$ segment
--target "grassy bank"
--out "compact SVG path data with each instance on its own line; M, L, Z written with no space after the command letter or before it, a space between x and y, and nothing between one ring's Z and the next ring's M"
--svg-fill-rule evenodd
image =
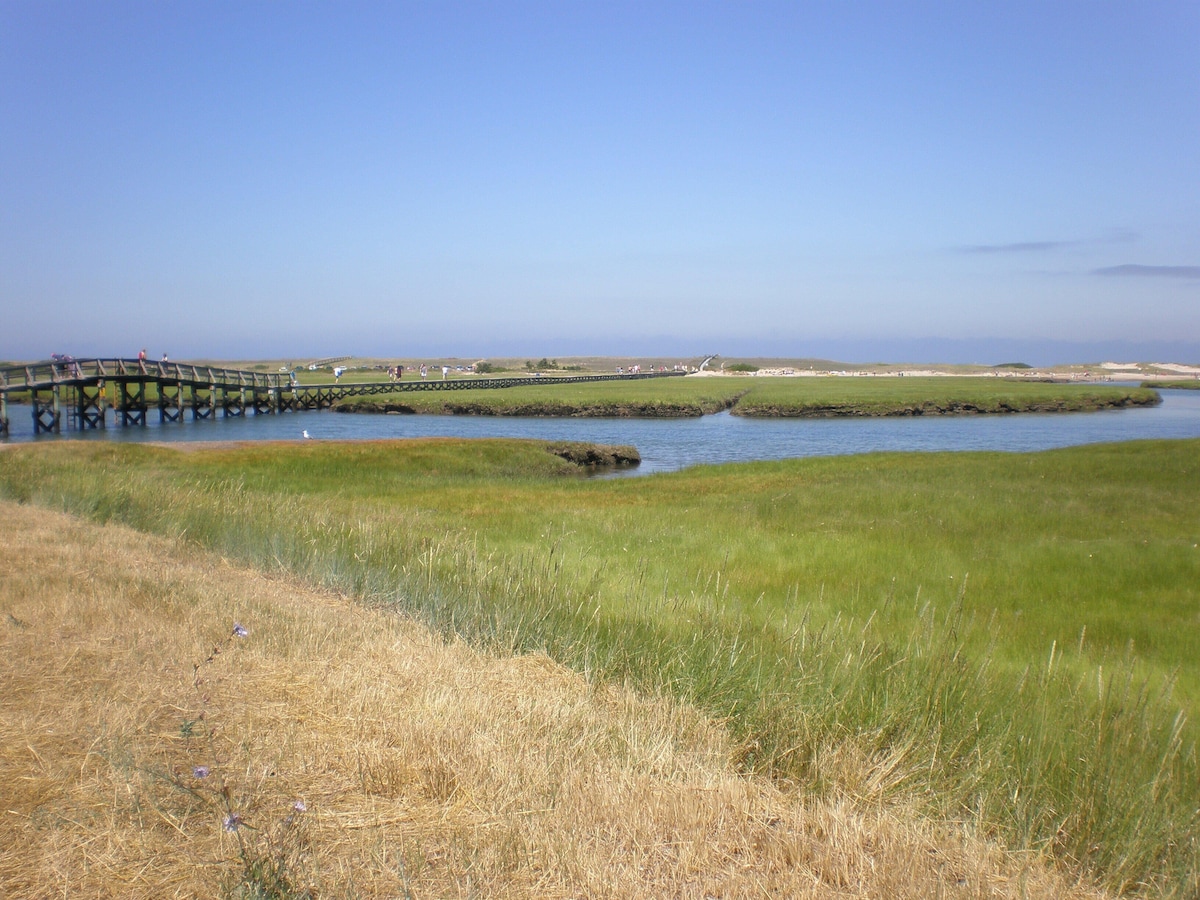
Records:
M405 393L371 397L351 397L337 402L336 409L349 412L387 412L466 415L637 417L677 417L698 416L728 409L739 415L766 417L888 416L1032 412L1070 412L1155 404L1161 400L1153 390L1078 384L1056 384L969 377L841 377L709 377L569 385L524 386L499 390Z
M904 416L914 415L995 414L1026 412L1079 412L1110 408L1152 405L1162 401L1153 390L1091 385L1024 382L994 378L919 377L887 378L854 378L756 379L756 387L740 399L733 413L746 416L779 417Z
M1048 868L1045 858L1005 853L960 824L924 821L911 805L863 803L848 795L819 798L738 773L727 731L683 704L593 685L540 655L490 656L436 636L407 619L224 563L185 541L149 537L115 525L100 526L32 507L0 502L0 687L0 889L6 896L233 897L495 897L526 898L797 897L1104 898Z
M699 469L631 481L582 481L540 445L512 442L419 442L245 448L187 453L135 446L50 445L6 450L0 483L3 494L176 536L269 570L284 570L373 603L399 606L434 626L501 650L539 649L600 681L670 693L728 721L742 766L828 794L847 793L865 800L904 797L937 817L968 820L1011 845L1053 852L1068 867L1098 874L1114 889L1196 892L1199 796L1193 731L1174 714L1197 709L1200 651L1194 629L1200 568L1198 442L1155 442L1030 454L879 455Z
M459 415L550 416L575 417L697 417L730 408L750 386L740 380L709 378L697 379L664 378L645 380L523 386L509 388L427 392L407 392L371 397L349 397L337 402L334 409L345 412L390 412Z
M1145 382L1142 385L1143 388L1156 388L1186 390L1200 390L1200 379L1188 379L1184 380Z

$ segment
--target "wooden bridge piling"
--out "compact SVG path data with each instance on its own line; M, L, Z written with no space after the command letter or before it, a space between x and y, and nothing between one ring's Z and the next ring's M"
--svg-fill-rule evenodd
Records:
M215 406L216 386L212 385L207 388L208 392L208 400L202 399L202 392L206 389L194 384L190 390L192 422L212 419Z
M171 423L182 423L184 410L182 385L178 382L173 383L164 381L160 381L157 386L158 390L158 407L160 424Z
M147 406L145 396L145 382L119 378L116 382L117 392L117 423L123 426L147 425Z
M81 430L90 429L106 429L105 388L105 383L103 379L99 379L95 385L80 384L76 386L75 418L77 425Z
M256 415L273 414L277 411L273 389L260 389L256 387L252 387L252 405Z
M245 413L244 393L240 386L236 390L222 389L222 394L221 401L223 418L232 418L243 417Z
M42 391L35 389L31 391L32 412L35 435L43 433L61 433L61 407L60 386L56 384L49 389L50 399L42 399L41 395Z

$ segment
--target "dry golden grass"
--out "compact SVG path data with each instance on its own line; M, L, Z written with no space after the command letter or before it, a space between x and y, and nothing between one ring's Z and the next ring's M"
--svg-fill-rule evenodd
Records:
M1004 852L975 838L963 826L925 822L907 809L847 797L817 800L734 772L735 749L720 726L677 703L594 686L543 657L495 658L436 638L415 623L229 565L187 546L26 506L0 505L0 897L170 897L239 894L249 860L274 861L296 887L336 897L1099 897L1033 858ZM246 825L230 834L221 822L232 811ZM229 637L235 620L249 629L245 639ZM887 777L865 767L859 784Z

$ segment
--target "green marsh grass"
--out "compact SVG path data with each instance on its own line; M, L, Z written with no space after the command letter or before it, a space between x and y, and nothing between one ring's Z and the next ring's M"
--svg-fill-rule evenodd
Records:
M482 653L387 611L366 609L283 576L267 578L180 541L0 500L0 685L0 885L20 896L206 897L210 896L648 898L671 897L916 897L1099 900L1113 896L1052 867L1048 854L1006 853L966 824L927 819L912 803L860 802L840 791L821 798L738 771L728 730L686 704L591 682L537 654Z
M499 389L466 389L449 392L401 392L381 397L351 397L338 402L337 409L344 411L380 411L385 409L430 414L537 415L554 416L633 416L696 417L730 408L751 385L742 379L668 377L652 379L516 386Z
M808 377L755 379L754 388L739 400L734 413L749 416L800 416L913 415L955 413L997 413L1033 411L1083 411L1112 406L1153 404L1160 401L1154 390L1085 384L1060 384L991 377Z
M1200 379L1191 379L1187 380L1144 382L1141 387L1148 388L1178 389L1181 390L1200 390Z
M366 412L390 411L435 414L582 416L698 416L730 409L736 414L757 417L925 415L1046 411L1061 412L1157 403L1161 398L1151 389L1078 384L1058 384L980 377L743 377L666 378L649 380L522 386L500 389L461 390L452 392L407 392L381 396L345 398L337 403L338 410Z
M725 719L739 740L744 765L808 787L848 789L864 797L912 796L938 815L968 819L1012 845L1051 849L1069 866L1098 875L1115 888L1187 895L1197 892L1200 790L1193 729L1185 719L1198 703L1197 587L1200 582L1200 441L1149 442L1027 454L888 454L695 469L663 476L611 481L584 480L536 443L417 441L338 445L295 445L184 453L148 447L67 444L6 450L0 485L5 495L185 538L266 569L284 569L373 604L395 606L442 629L499 649L540 649L590 675L684 698Z

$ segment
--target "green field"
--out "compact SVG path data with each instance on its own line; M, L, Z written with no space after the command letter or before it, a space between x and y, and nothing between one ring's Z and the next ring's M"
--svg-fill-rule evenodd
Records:
M840 377L836 378L755 378L754 388L740 399L733 412L745 416L824 417L853 416L886 416L1032 412L1071 412L1130 405L1152 405L1160 401L1154 390L1092 385L1018 381L1004 378L954 377Z
M1191 379L1187 380L1146 382L1142 386L1146 388L1156 388L1186 390L1200 390L1200 379Z
M712 467L635 479L592 481L535 442L416 441L338 445L271 445L189 452L137 446L67 444L9 448L0 459L0 493L184 538L270 570L283 569L501 649L541 649L593 676L684 696L724 719L741 740L744 765L817 790L834 785L863 795L910 795L939 815L970 819L1012 845L1042 847L1120 889L1151 881L1161 890L1196 891L1200 864L1200 783L1192 718L1200 705L1200 441L1144 442L1026 454L889 454ZM878 777L869 784L841 784L837 760L847 754L874 760Z
M520 386L495 390L463 390L451 392L401 392L379 396L346 398L335 405L341 411L495 415L684 417L704 415L726 409L745 416L849 416L922 415L1086 410L1158 403L1160 397L1152 390L1078 384L1057 384L971 377L706 377Z
M497 389L403 392L380 396L344 398L334 406L341 411L377 412L396 411L408 413L447 414L619 417L696 417L730 408L752 385L744 379L670 377L653 379L516 386Z

